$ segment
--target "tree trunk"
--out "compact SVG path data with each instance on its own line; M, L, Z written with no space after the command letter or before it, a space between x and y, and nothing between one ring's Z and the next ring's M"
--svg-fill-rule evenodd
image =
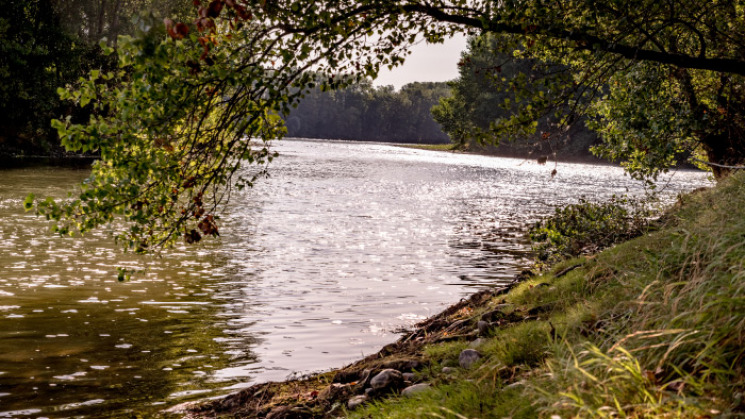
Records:
M101 0L98 16L96 35L94 42L99 42L101 39L103 34L105 21L106 3L108 2L105 0Z
M726 134L710 134L702 139L702 145L707 154L708 161L713 164L725 166L741 166L745 165L745 139L736 139ZM730 174L733 169L731 168L712 165L711 166L715 179L719 180L724 178Z
M112 39L109 39L109 43L110 42L115 46L117 45L117 41L119 34L119 29L121 6L121 0L117 0L114 7L112 19L112 24L110 30L110 35Z

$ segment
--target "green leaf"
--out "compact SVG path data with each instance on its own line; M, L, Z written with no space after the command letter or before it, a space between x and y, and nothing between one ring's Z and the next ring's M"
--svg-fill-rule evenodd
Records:
M27 196L23 202L23 204L25 211L29 211L33 208L35 200L35 195L32 193Z

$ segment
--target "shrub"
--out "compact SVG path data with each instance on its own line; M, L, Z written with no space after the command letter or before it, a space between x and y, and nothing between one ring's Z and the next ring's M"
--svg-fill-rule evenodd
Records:
M529 236L539 264L550 264L566 258L593 253L618 243L640 235L646 231L649 226L649 217L651 212L644 203L624 197L613 196L607 203L593 203L581 198L578 203L556 209L554 214L536 223L529 231Z

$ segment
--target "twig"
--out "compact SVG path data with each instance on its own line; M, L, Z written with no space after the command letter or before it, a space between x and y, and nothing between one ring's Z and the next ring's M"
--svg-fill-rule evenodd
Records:
M745 169L745 166L738 166L724 165L716 163L709 162L694 158L691 158L693 161L711 166L730 169L741 170Z

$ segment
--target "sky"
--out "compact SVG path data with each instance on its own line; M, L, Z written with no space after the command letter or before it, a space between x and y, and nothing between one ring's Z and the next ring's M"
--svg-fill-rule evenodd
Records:
M379 76L374 82L375 86L393 85L397 90L405 84L416 81L424 82L431 81L448 81L456 78L458 74L457 62L460 58L460 53L465 50L467 37L463 35L458 35L447 40L442 44L429 44L422 42L412 47L412 54L408 56L404 64L391 70L381 69Z

